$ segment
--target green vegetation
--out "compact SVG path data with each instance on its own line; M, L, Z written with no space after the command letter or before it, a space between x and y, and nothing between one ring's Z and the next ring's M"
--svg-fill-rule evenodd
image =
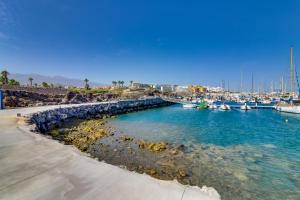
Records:
M9 72L5 70L4 69L1 73L0 80L0 85L6 85L15 86L13 85L19 86L20 84L19 82L14 79L10 79L8 78L9 74Z
M50 87L48 83L44 82L42 82L42 87L47 88L49 88Z
M1 73L1 80L0 78L1 84L6 85L8 84L9 80L8 78L9 72L5 70L4 69Z
M8 82L8 85L13 85L11 86L15 85L16 86L20 86L20 83L14 79L10 79Z

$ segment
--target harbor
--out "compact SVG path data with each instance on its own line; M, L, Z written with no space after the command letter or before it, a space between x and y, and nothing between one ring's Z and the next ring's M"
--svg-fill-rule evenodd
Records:
M0 200L300 200L300 25L300 1L274 1L202 0L182 1L166 0L162 1L144 0L88 0L84 1L58 0L0 0Z

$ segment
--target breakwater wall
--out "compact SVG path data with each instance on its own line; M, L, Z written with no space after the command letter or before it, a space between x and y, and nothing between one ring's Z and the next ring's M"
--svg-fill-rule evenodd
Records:
M70 107L63 107L32 114L28 118L28 122L35 125L34 131L44 133L53 128L58 127L62 125L64 121L74 118L84 119L97 118L104 118L116 115L121 114L143 110L157 107L161 107L166 106L174 104L164 100L160 98L148 98L150 99L120 101L99 103L83 105L78 105Z

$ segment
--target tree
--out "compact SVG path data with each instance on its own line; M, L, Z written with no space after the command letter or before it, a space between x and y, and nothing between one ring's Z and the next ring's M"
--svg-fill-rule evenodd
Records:
M89 83L88 85L89 80L86 78L85 80L84 78L85 85L85 89L87 89L88 91L89 87Z
M118 87L120 87L121 83L121 81L119 80L116 82L118 83Z
M8 82L8 85L16 86L20 86L20 83L14 79L10 79Z
M131 80L130 83L130 87L133 87L133 80Z
M117 81L112 81L113 86L115 87L117 85Z
M124 83L124 81L120 81L121 86L123 87Z
M31 77L29 77L28 80L30 83L31 88L33 85L33 80L35 80Z
M4 85L8 84L8 78L9 72L5 70L4 69L1 73L2 79L1 77L2 81L2 84L6 84Z
M42 82L42 87L46 88L50 88L49 87L48 83L44 82Z

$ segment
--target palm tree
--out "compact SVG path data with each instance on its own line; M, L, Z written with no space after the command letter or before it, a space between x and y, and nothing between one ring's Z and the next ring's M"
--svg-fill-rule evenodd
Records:
M120 81L120 83L122 86L123 88L124 82L125 81Z
M117 81L112 81L113 86L115 87L117 85Z
M118 87L120 87L121 83L121 81L119 80L116 82L118 83Z
M33 80L35 80L31 77L29 77L28 80L30 83L31 88L33 84Z
M89 89L89 83L88 85L89 80L86 78L85 80L84 78L85 85L85 89Z
M8 84L8 78L9 72L5 70L4 69L1 73L3 81L3 85L4 83L5 85Z
M134 86L133 85L133 80L131 80L130 83L130 87Z

